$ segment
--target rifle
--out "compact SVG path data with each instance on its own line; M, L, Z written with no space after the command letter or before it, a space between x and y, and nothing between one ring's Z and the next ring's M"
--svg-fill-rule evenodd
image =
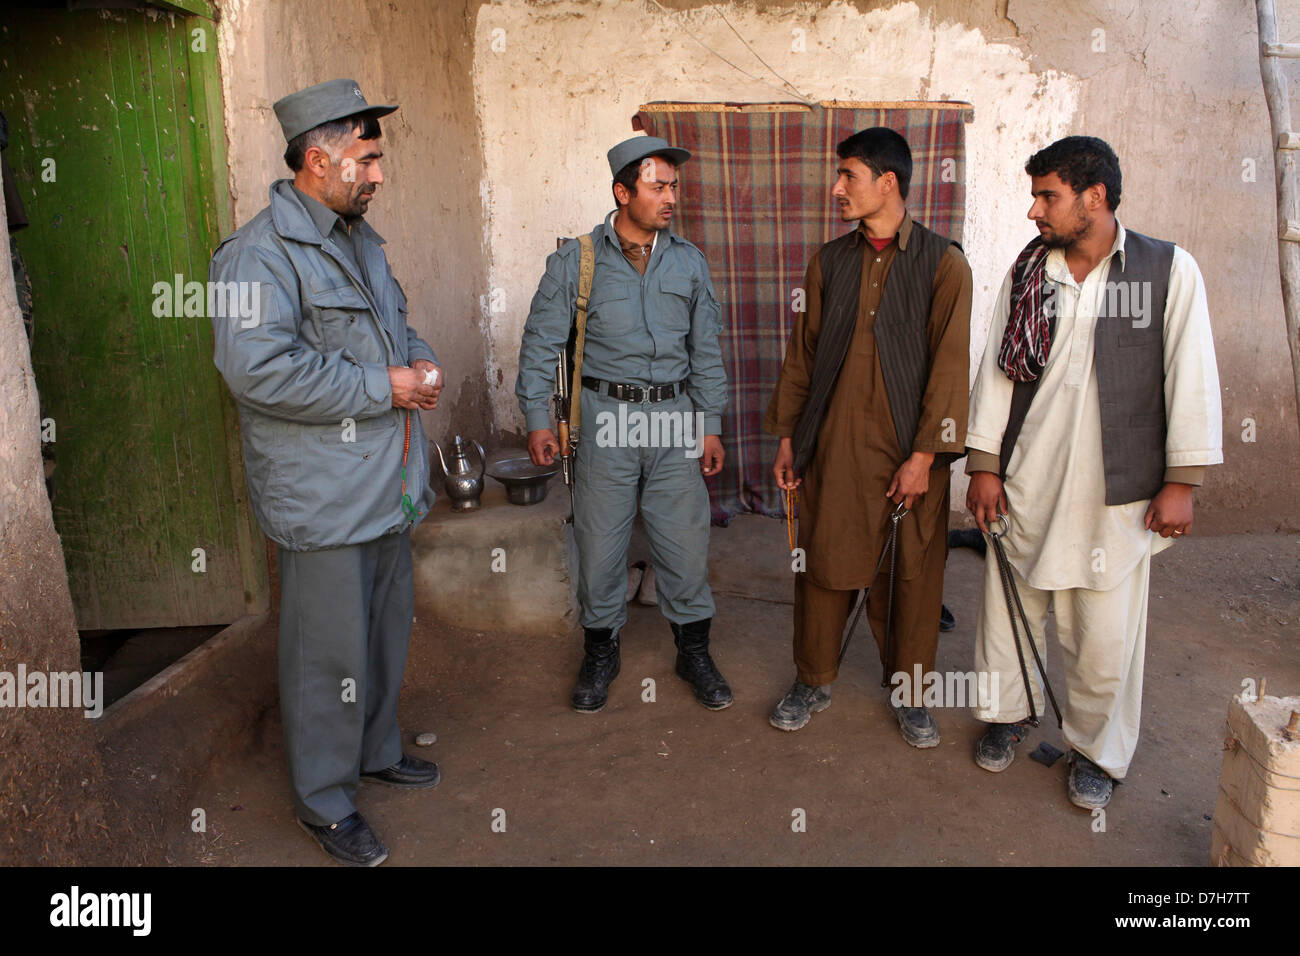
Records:
M574 458L579 441L581 413L581 373L584 350L587 312L594 272L594 246L589 234L578 237L580 250L579 283L570 333L566 347L558 352L556 363L556 391L554 397L563 478L570 491L572 505L575 487L574 480ZM575 392L579 392L577 405L573 402Z
M557 431L560 448L561 470L564 483L569 487L572 500L574 490L573 453L569 423L571 408L571 375L567 350L563 349L557 353L556 366L556 389L553 399L557 424Z

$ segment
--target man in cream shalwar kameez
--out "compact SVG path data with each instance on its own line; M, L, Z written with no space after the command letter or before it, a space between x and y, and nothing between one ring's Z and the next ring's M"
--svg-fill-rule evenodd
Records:
M1164 404L1166 421L1164 486L1155 499L1108 505L1095 342L1099 315L1105 315L1108 269L1122 269L1128 234L1112 213L1118 203L1119 171L1115 160L1111 197L1094 183L1080 188L1078 166L1066 149L1047 158L1065 167L1044 172L1043 152L1029 162L1036 200L1029 216L1038 223L1048 250L1044 270L1054 296L1055 325L1034 396L1007 464L1004 491L997 509L1007 514L1003 540L1019 594L1042 656L1047 612L1053 606L1066 679L1062 703L1064 736L1077 766L1079 753L1112 780L1125 777L1138 739L1151 557L1191 527L1190 487L1201 484L1205 466L1222 462L1219 384L1204 285L1195 260L1182 248L1174 248L1163 320ZM977 749L977 763L994 772L1009 764L1030 712L996 560L988 554L976 640L976 670L998 673L1000 694L993 706L975 709L976 717L993 724ZM967 441L973 490L967 506L991 532L1003 528L988 508L1010 410L1014 384L999 364L999 350L1012 309L1010 271L1001 288L971 401ZM1069 261L1071 232L1103 240L1113 230L1114 240L1081 279L1079 264ZM1079 807L1105 806L1112 782L1095 773L1091 783L1072 772L1069 796ZM1022 645L1039 715L1045 704L1030 649ZM1186 512L1163 506L1186 497ZM1078 147L1086 158L1094 139Z

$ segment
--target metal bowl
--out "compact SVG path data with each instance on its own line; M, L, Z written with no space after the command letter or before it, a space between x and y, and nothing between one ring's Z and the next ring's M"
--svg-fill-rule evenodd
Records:
M503 457L490 464L486 470L487 475L505 486L508 500L517 505L529 505L539 503L546 497L549 482L559 469L559 463L547 466L534 465L526 454Z

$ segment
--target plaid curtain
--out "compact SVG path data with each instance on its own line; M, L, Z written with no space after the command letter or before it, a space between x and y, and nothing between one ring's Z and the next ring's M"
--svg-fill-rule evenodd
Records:
M809 109L799 104L652 104L642 107L632 125L693 153L679 175L682 188L674 228L704 251L723 312L723 348L731 398L724 420L725 467L709 484L714 523L724 524L737 512L782 515L781 496L770 471L778 440L762 431L762 420L779 373L807 263L818 247L846 231L830 199L836 144L859 129L886 126L903 134L913 151L914 169L907 204L915 220L960 243L964 211L964 130L969 104L948 103L830 104Z

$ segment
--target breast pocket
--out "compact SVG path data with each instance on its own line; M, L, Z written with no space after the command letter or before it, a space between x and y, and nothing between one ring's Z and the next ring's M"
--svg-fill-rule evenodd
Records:
M690 277L676 274L666 274L659 279L659 299L660 313L665 327L668 331L683 334L689 332L691 317L691 303L693 287Z
M610 282L602 284L593 291L588 313L588 331L598 336L616 337L641 331L643 327L639 286L631 282Z
M1118 347L1123 349L1149 347L1161 352L1163 348L1162 329L1154 323L1149 323L1145 326L1141 325L1141 320L1118 319L1112 320L1119 324L1117 339Z
M349 285L312 292L310 299L325 351L344 349L359 363L385 363L386 358L376 321L365 298L354 286Z

